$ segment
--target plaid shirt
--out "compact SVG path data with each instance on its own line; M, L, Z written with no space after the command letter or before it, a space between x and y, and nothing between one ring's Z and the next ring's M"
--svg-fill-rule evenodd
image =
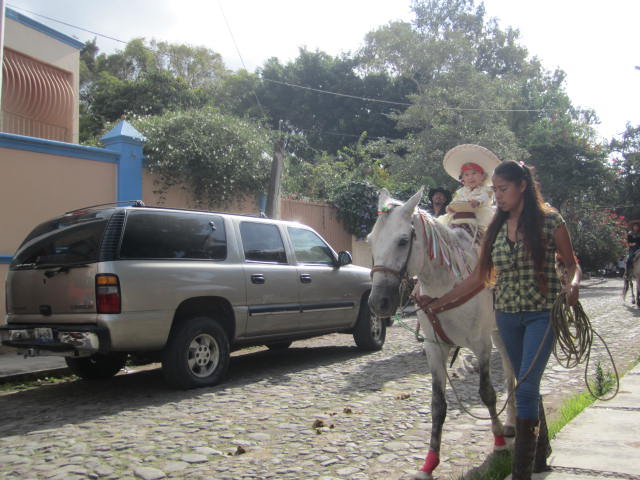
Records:
M552 308L554 302L561 290L560 280L555 269L555 257L556 247L554 237L554 233L559 226L564 224L564 220L559 213L551 211L545 214L543 230L543 234L546 241L546 252L543 267L543 272L547 280L548 292L546 296L538 289L535 277L535 271L532 257L526 250L521 240L512 247L508 242L506 221L499 232L493 245L492 260L496 275L495 308L505 312L512 313L547 310Z

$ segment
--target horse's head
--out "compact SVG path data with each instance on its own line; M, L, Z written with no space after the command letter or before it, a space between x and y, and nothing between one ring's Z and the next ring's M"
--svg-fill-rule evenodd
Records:
M378 316L387 317L395 313L400 301L399 288L401 280L408 272L415 235L412 218L418 204L423 194L422 188L404 204L392 198L387 190L383 189L380 193L378 204L378 218L368 238L373 257L372 280L372 288L369 298L370 309Z

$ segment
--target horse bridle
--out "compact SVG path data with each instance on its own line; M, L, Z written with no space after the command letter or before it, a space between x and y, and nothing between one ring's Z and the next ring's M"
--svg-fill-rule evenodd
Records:
M372 279L375 272L382 272L389 273L397 277L401 280L407 276L407 269L408 265L412 252L413 242L416 237L415 229L412 221L411 232L409 242L409 247L407 256L400 270L396 270L386 266L382 265L374 265L371 269L370 275Z

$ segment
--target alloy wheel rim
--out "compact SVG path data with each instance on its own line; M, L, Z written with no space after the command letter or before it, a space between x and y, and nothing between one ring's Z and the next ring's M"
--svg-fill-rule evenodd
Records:
M215 371L218 365L220 353L219 347L215 338L208 334L200 334L193 339L190 344L188 350L188 356L187 360L189 369L194 376L202 378L209 376Z

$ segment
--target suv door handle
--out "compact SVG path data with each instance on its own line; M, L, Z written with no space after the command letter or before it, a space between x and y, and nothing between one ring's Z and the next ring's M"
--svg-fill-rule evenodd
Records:
M312 283L312 278L311 274L300 274L300 279L301 283L307 283L305 284Z
M255 284L264 284L265 282L265 278L263 274L252 274L251 277L251 282Z

